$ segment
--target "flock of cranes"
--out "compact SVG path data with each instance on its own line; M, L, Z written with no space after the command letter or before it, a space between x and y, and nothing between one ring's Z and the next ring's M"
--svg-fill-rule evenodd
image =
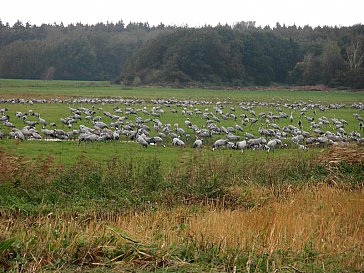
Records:
M339 104L329 104L306 102L301 101L292 103L278 102L261 102L251 101L234 104L226 101L218 102L188 100L164 99L147 101L135 99L114 99L83 98L63 101L59 99L48 100L0 99L0 133L0 138L14 138L23 141L28 140L77 140L79 146L83 143L101 141L134 141L146 149L149 145L164 146L169 145L182 147L189 146L198 149L204 147L209 147L213 149L226 148L235 149L242 152L246 149L264 149L270 151L280 147L292 146L301 149L317 145L344 145L349 142L364 143L364 139L360 132L364 130L362 114L364 104L360 102L349 105ZM69 110L67 117L59 117L58 121L48 122L46 116L41 115L35 111L35 104L61 104ZM335 112L333 117L327 119L326 114L347 107L354 109L354 113L350 122L336 116ZM11 113L7 108L9 104L21 104L26 105L31 109ZM355 128L348 132L347 127ZM110 107L109 111L103 110Z

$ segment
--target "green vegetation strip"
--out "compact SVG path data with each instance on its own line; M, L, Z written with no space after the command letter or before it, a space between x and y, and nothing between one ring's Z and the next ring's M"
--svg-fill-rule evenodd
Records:
M123 88L119 85L96 81L62 81L16 80L0 79L0 96L4 98L42 98L59 97L63 98L78 97L112 97L135 98L153 99L162 98L168 98L204 100L210 100L214 101L219 100L248 101L252 100L263 101L278 101L282 100L293 101L306 101L310 100L315 101L349 103L356 102L364 100L364 96L363 92L357 91L326 91L288 90L233 90L219 90L188 88L181 89L171 88L143 87Z

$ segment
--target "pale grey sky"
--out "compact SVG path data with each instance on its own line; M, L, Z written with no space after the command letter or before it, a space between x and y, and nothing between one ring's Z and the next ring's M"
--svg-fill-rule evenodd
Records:
M175 25L202 26L206 24L215 25L219 23L223 24L227 23L231 25L240 21L256 21L257 26L274 25L278 22L282 24L302 26L307 25L349 26L360 23L364 24L364 0L347 0L343 1L335 0L241 0L182 0L178 1L166 0L65 0L25 0L9 1L1 0L0 19L13 25L18 19L24 23L28 22L38 25L45 23L63 22L65 25L78 22L92 24L100 22L116 22L122 19L126 24L130 22L147 22L151 25L157 25L161 22L167 25Z

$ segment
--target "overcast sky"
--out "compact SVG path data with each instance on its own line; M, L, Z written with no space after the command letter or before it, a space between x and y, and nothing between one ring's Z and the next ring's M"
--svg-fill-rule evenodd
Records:
M364 0L259 0L182 0L176 1L168 0L48 0L1 0L0 11L0 19L12 25L19 19L24 23L28 22L38 25L45 23L62 23L66 25L73 23L94 24L100 22L116 22L121 19L127 24L131 22L147 22L151 25L157 25L162 22L166 25L175 25L202 26L206 24L214 26L219 23L231 25L240 21L256 21L256 26L274 26L277 21L281 24L303 26L308 24L314 27L318 25L339 26L349 26L360 23L364 24Z

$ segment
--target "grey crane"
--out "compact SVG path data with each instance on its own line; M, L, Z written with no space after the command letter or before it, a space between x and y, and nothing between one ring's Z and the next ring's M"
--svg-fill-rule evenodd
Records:
M226 147L226 146L228 142L226 139L220 139L216 140L212 146L213 151L218 148L222 147Z
M305 141L307 145L314 144L315 143L317 139L314 137L308 137Z
M273 150L274 152L274 150L277 146L281 146L282 145L282 141L279 139L271 139L271 141L270 139L266 145L266 147L269 153L270 150Z
M97 127L101 129L108 128L108 124L107 126L104 122L98 121L96 122L94 122L94 127Z
M326 144L331 143L327 137L325 136L320 136L322 137L318 137L317 140L318 144Z
M155 137L151 137L149 140L149 143L152 144L156 145L159 144L164 147L166 146L163 144L163 140L162 137L158 136L153 136Z
M176 137L174 137L172 141L172 145L174 146L178 146L183 147L185 146L185 143L180 139Z
M233 142L228 141L226 145L226 147L230 149L234 149L235 147L235 143Z
M79 140L78 147L81 143L82 142L91 142L91 143L95 141L98 141L100 139L98 135L91 133L90 133L86 132L88 133L83 133L79 135L78 140Z
M25 123L28 125L33 127L39 123L36 121L30 121L26 120Z
M42 136L34 129L30 129L31 133L31 137L34 139L36 139L41 140L42 138Z
M241 140L243 141L236 142L235 145L235 149L240 150L241 150L241 153L243 153L245 148L247 148L247 141L245 140Z
M9 120L9 115L4 115L0 117L0 121L4 122Z
M12 125L14 124L8 121L6 121L2 124L5 126L10 128L14 128L16 126Z
M22 131L18 129L13 130L11 133L10 131L10 136L14 137L16 139L21 139L19 140L24 141L25 139L25 137Z
M246 132L245 135L246 138L249 139L255 139L256 137L256 136L250 133Z
M249 147L258 148L262 147L262 145L266 144L266 139L263 137L258 137L260 138L255 138L249 139L247 140L247 144Z
M185 125L189 127L193 126L192 125L192 123L188 117L185 121Z
M243 129L240 125L236 124L234 126L236 130L241 131L242 133Z
M46 137L53 137L54 135L54 130L45 129L41 129L41 131L45 136Z
M293 143L299 145L297 144L304 141L304 137L302 135L299 135L292 137L291 140Z
M147 148L149 144L148 143L146 139L141 135L138 135L136 139L136 140L142 147Z
M42 125L42 127L45 127L47 124L46 120L40 117L40 114L38 118L39 120L39 121Z
M112 133L112 139L115 140L119 140L120 138L120 131L118 130L114 131Z
M300 150L307 150L307 146L300 144L298 146L299 151Z
M236 141L240 139L240 136L234 135L235 134L228 133L226 136L227 139L232 141Z
M194 143L193 144L193 148L197 148L201 149L202 147L203 142L202 141L201 139L196 139Z

